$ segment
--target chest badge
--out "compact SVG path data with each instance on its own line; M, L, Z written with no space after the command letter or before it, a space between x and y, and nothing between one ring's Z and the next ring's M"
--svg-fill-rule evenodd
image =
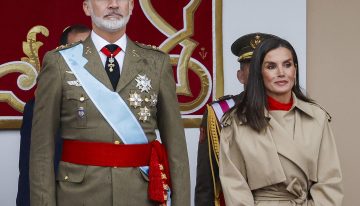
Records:
M135 108L140 107L142 102L143 102L142 98L141 97L139 93L138 95L135 91L134 93L130 93L130 96L128 100L129 100L130 104L130 106L133 106Z
M150 111L146 106L142 108L140 108L140 112L138 113L139 117L139 120L144 122L148 121L151 115L150 112Z
M145 101L148 102L151 107L155 107L157 104L158 99L157 98L157 94L154 94L150 95L150 98L145 98Z
M67 84L71 86L81 87L82 86L79 80L75 80L73 81L67 81Z
M151 84L151 80L145 75L142 75L138 74L138 75L135 80L136 80L137 84L136 86L141 92L145 92L149 93L150 89L152 88Z
M84 118L86 114L85 111L84 107L79 107L77 112L79 117L80 118Z

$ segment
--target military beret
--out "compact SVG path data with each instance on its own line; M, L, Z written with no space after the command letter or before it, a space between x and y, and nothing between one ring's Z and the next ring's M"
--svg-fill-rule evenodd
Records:
M277 37L274 35L262 33L252 33L240 37L232 44L231 49L232 53L236 56L238 57L238 62L243 62L247 60L250 60L255 49L260 43L266 39Z

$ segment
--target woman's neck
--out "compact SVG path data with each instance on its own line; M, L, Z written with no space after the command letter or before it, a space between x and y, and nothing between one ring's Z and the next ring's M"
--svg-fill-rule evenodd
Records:
M291 108L293 104L293 100L292 96L291 96L289 101L285 103L281 102L274 98L270 96L267 96L268 108L270 110L280 110L289 111Z

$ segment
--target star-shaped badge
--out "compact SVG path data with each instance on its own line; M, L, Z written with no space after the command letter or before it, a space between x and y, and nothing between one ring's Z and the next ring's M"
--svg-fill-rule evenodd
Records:
M140 95L135 92L134 93L130 93L130 96L128 100L129 100L130 104L130 106L133 106L135 108L140 107L142 102L143 102L143 101Z
M150 111L146 106L142 108L140 108L140 112L138 113L139 117L139 120L144 122L148 121L150 116L151 116Z
M157 98L157 94L152 94L154 95L150 95L150 106L154 107L155 106L156 106L158 99Z
M142 91L140 92L145 92L149 93L149 90L152 88L151 84L151 80L145 75L141 75L139 73L135 80L137 81L137 83L136 87Z

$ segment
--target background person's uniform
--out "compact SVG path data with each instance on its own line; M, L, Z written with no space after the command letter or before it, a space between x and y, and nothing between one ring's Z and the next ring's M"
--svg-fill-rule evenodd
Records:
M20 133L21 139L20 137L19 169L18 190L16 200L16 206L30 206L30 200L29 177L29 165L31 137L31 129L32 123L33 113L35 98L31 98L25 105L23 115L23 119L22 124L20 129ZM61 154L62 141L59 134L56 135L55 146L54 169L56 174Z
M76 79L58 50L47 53L44 59L43 68L39 76L36 104L34 114L31 151L30 168L31 204L39 206L46 205L84 205L88 206L133 205L157 205L148 199L148 180L138 167L126 167L120 168L79 165L61 161L57 177L54 176L52 165L54 150L54 141L53 136L59 126L64 140L77 140L90 142L121 143L119 138L89 98L82 87L76 83ZM172 196L172 205L189 205L190 189L188 159L184 132L175 90L175 83L172 70L169 61L169 56L150 47L138 45L127 38L125 54L121 69L121 75L115 91L120 95L136 118L140 119L140 107L131 106L130 95L136 93L142 95L141 109L145 106L149 109L150 113L145 115L149 119L139 122L146 136L150 142L156 139L155 129L159 129L161 139L168 152L171 176ZM114 91L97 50L90 36L83 43L83 55L88 61L85 67L94 77L105 85L109 90ZM148 93L140 90L136 80L140 75L145 76L150 80L151 88ZM156 101L144 101L149 99L154 100L156 94Z
M220 145L220 131L216 130L222 127L220 123L221 117L216 115L214 109L214 105L218 110L221 105L226 105L219 111L222 115L233 105L228 103L229 102L238 103L242 97L242 93L235 96L230 95L222 97L217 101L208 104L203 116L202 122L200 128L200 134L198 148L197 165L197 169L195 193L195 206L212 206L225 205L222 191L219 176L218 160Z

